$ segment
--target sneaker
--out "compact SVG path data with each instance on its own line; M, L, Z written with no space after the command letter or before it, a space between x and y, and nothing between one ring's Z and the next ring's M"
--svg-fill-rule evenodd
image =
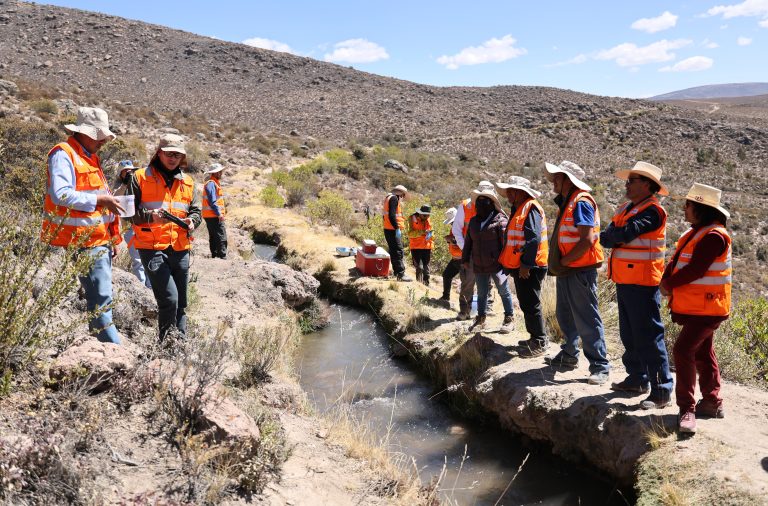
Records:
M503 334L507 334L511 333L514 329L514 321L512 315L505 315L502 325L499 330L499 333Z
M471 332L474 331L480 331L484 329L486 325L486 316L477 316L475 319L474 323L470 326L468 330Z
M706 400L701 400L697 402L695 409L695 415L699 417L706 418L724 418L724 410L721 402L719 405Z
M646 410L653 409L661 409L671 405L672 401L670 396L666 395L651 394L651 395L640 403L641 408Z
M588 384L593 385L602 385L606 383L609 379L609 372L597 372L591 374L588 379Z
M556 356L552 357L546 357L545 360L546 363L552 366L574 369L578 367L578 358L570 356L563 351L560 351Z
M645 394L649 392L650 388L648 384L642 385L630 382L629 377L620 382L615 382L611 383L611 390L623 392L628 392L641 394Z
M397 281L404 282L411 282L414 280L406 274L401 275L397 276Z
M681 412L679 416L679 432L682 434L696 434L696 419L694 411L689 411Z
M544 354L549 346L549 342L534 339L530 339L525 341L520 342L518 346L519 350L518 355L523 358L531 358L540 356Z
M469 312L463 313L465 312L459 312L456 318L456 321L463 321L471 319L471 316Z

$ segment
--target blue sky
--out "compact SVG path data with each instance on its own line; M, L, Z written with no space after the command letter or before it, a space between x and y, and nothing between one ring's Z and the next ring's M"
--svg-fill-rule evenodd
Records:
M224 40L286 51L378 74L437 86L541 85L612 96L645 97L699 85L740 82L768 82L768 0L622 1L497 1L339 0L247 2L220 0L215 2L166 0L118 2L83 0L56 0L52 4L102 12L158 24Z

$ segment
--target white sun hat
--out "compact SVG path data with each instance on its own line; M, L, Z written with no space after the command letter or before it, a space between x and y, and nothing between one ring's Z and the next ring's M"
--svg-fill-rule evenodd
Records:
M658 195L664 196L669 195L668 189L661 181L662 169L646 162L637 161L632 169L626 169L618 170L615 174L616 177L623 180L627 180L633 174L645 177L653 181L659 185L660 189Z
M687 195L675 197L675 198L689 200L710 207L714 208L721 212L726 218L730 218L730 214L726 209L722 207L721 202L722 191L720 189L704 184L694 182Z
M500 182L496 183L496 187L500 190L514 189L518 189L524 191L534 198L540 197L541 193L531 188L531 184L529 180L523 177L517 176L510 176L507 183Z
M575 163L568 160L564 161L558 166L545 162L545 175L550 182L552 182L555 174L560 173L565 174L576 187L585 191L592 191L591 187L582 181L585 176L585 171Z
M77 114L76 124L68 124L63 127L68 131L74 133L80 133L96 141L108 140L112 140L117 137L109 128L109 122L107 113L103 109L86 107L79 107Z

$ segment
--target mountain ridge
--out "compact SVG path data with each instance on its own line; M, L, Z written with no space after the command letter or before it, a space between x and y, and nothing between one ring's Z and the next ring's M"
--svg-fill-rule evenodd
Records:
M753 82L751 83L730 83L698 86L675 91L651 97L649 100L656 100L660 101L671 100L701 99L708 98L731 98L748 97L768 94L768 83Z

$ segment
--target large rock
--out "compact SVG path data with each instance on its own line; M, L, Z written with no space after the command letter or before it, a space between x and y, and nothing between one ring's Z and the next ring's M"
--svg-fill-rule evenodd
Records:
M146 287L131 273L118 268L113 268L113 296L115 304L113 308L113 320L119 331L130 336L136 335L142 323L151 324L157 317L157 304L154 298L152 290Z
M18 87L14 82L6 80L0 79L0 95L16 95L19 91Z
M112 379L134 368L136 363L136 359L133 353L124 346L101 342L94 340L89 340L79 345L71 347L58 356L49 370L50 379L60 382L81 378L87 378L87 383L95 390L101 390L111 385Z
M293 308L301 308L307 304L316 297L319 283L315 278L303 272L296 271L285 265L269 262L264 262L259 265L255 276L263 281L262 287L273 292L279 292L279 295L287 305Z

